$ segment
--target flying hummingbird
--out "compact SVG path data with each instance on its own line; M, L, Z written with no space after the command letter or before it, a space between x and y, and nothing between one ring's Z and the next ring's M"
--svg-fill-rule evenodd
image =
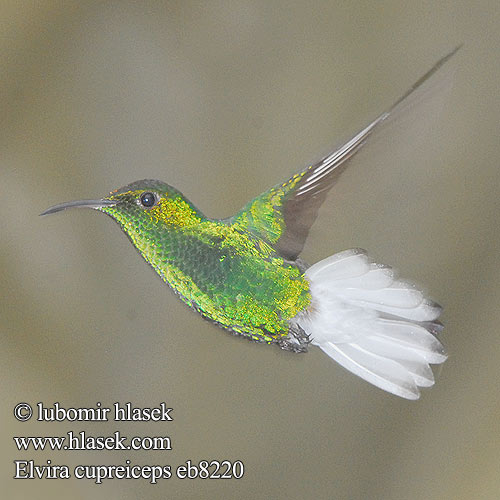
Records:
M373 262L362 249L352 249L335 254L310 267L299 258L309 231L328 192L370 135L455 53L456 49L440 60L396 103L342 146L311 166L253 199L234 216L222 220L208 218L177 189L158 180L140 180L113 191L103 199L75 201L55 205L40 215L48 215L68 208L81 207L93 208L110 216L118 223L139 252L181 300L205 318L233 333L258 342L273 344L290 351L305 352L310 344L317 346L345 368L382 389L407 399L419 399L419 387L433 386L434 379L430 364L442 364L447 356L436 335L443 327L437 320L441 312L440 306L427 298L411 283L398 279L393 268Z

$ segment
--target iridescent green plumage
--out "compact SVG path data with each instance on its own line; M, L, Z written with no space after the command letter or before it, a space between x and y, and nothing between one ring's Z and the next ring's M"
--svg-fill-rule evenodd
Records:
M269 244L238 222L212 220L207 218L174 188L158 181L145 180L134 183L111 194L107 199L118 203L98 209L116 219L144 258L184 301L208 319L233 332L247 336L257 341L274 342L288 335L290 320L310 304L309 284L297 264L287 262ZM144 208L137 202L142 193L151 191L158 195L158 200L152 208Z

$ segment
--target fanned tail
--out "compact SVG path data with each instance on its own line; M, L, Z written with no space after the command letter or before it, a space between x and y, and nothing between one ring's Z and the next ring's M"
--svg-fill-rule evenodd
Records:
M429 365L443 363L447 357L443 347L435 335L443 328L437 320L441 312L440 306L424 297L423 293L412 284L397 278L394 270L371 261L364 250L355 249L336 254L315 264L306 271L313 300L311 310L297 317L297 322L312 339L312 344L317 345L332 358L344 367L364 379L382 389L407 399L418 399L420 395L419 387L428 387L434 385L434 375Z

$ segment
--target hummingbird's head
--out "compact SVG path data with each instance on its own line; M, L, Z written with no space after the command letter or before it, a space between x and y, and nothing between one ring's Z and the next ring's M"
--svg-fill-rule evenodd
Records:
M61 203L46 210L40 215L47 215L71 208L92 208L107 214L117 221L139 249L145 244L145 240L151 241L151 233L161 228L168 229L182 229L200 222L203 216L178 190L167 184L157 180L140 180L113 191L106 197L96 200L84 200Z

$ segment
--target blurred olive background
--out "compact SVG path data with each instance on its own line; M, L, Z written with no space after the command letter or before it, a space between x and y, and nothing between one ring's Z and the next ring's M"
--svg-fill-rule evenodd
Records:
M500 497L500 318L499 157L500 10L498 1L350 2L271 1L21 1L0 3L0 107L1 279L2 473L4 498L180 499L261 498L292 499L495 499ZM211 217L229 216L249 199L315 160L388 107L441 56L463 41L464 47L454 59L454 84L438 110L415 107L415 114L367 148L335 187L310 236L303 257L311 263L346 248L364 246L377 260L397 266L402 275L424 284L431 295L445 306L446 340L450 355L434 387L417 402L404 401L377 389L342 369L318 350L298 356L231 336L202 320L182 304L143 261L111 219L85 209L40 219L37 214L56 202L105 196L110 190L141 178L158 178L178 187ZM15 459L34 459L39 464L124 464L181 464L188 459L242 460L246 467L244 479L227 481L168 479L151 486L147 480L106 480L99 487L90 480L13 480ZM18 401L79 407L131 402L138 406L154 406L163 401L174 408L174 423L18 423L11 412ZM18 452L11 437L64 435L68 431L107 434L171 436L173 451L97 452Z

